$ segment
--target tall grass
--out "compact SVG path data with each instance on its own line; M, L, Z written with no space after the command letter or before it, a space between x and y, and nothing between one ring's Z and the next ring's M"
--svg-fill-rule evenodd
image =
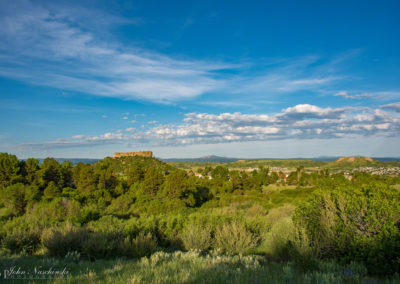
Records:
M78 262L68 262L63 259L57 259L33 257L0 259L0 266L1 272L8 267L10 263L23 269L40 265L44 269L52 267L58 269L66 267L70 273L70 278L55 283L110 283L115 284L124 283L159 283L219 283L322 283L326 284L333 283L400 283L400 279L398 275L391 279L374 279L366 276L366 268L354 262L347 266L342 266L334 262L319 262L316 269L306 272L299 272L293 263L283 263L265 262L261 256L232 256L216 254L201 256L200 252L193 251L168 253L160 251L153 254L149 257L144 257L138 261L126 259L100 260L93 262L82 260Z

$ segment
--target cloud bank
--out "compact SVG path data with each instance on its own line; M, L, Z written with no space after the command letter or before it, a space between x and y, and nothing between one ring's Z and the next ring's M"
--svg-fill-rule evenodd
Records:
M273 115L261 114L223 113L219 114L197 113L187 113L180 124L160 124L143 131L128 127L125 131L120 130L114 133L111 132L96 136L78 135L68 139L58 139L54 141L48 141L41 143L25 143L18 147L26 149L43 149L81 147L123 143L133 145L140 145L148 147L165 146L175 146L201 144L252 141L263 141L297 139L324 139L355 138L376 136L389 137L400 137L400 114L398 110L398 103L374 109L367 107L358 107L322 108L314 105L302 104L284 109L279 113Z

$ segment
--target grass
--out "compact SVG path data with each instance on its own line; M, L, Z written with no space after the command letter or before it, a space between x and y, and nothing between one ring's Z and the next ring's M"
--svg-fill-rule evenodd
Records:
M341 266L333 262L320 262L317 270L306 272L301 271L292 263L285 263L267 262L264 257L251 255L245 256L238 255L234 256L221 255L217 253L204 255L196 251L184 252L178 251L173 253L157 252L150 256L139 259L100 260L93 262L81 260L77 262L72 260L48 258L38 256L24 257L12 257L0 259L0 268L2 272L12 266L19 267L23 270L32 270L36 267L41 267L42 270L52 268L61 270L65 267L69 272L70 276L63 280L31 280L25 282L34 283L43 283L47 282L58 283L173 283L400 283L400 279L398 275L392 280L387 280L372 279L365 275L365 268L354 263L346 267ZM22 283L22 280L9 280L5 283Z

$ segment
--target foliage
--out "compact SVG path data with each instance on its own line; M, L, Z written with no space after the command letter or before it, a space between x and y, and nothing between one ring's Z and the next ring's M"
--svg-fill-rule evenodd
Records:
M6 153L0 153L0 189L4 188L13 184L14 183L18 182L21 178L21 163L20 163L15 155L11 155Z
M19 228L10 232L3 237L2 242L2 246L8 250L13 253L24 253L31 254L36 251L40 244L40 234L39 230L32 229L24 230Z
M56 229L45 229L42 233L41 238L43 246L47 249L50 256L65 257L68 253L82 251L87 232L80 228L75 227L68 222L64 227Z
M73 163L65 161L61 164L54 159L46 158L41 165L36 158L20 162L14 155L0 154L0 240L2 252L12 254L31 254L46 253L50 256L73 263L88 260L97 262L107 258L148 256L157 250L195 249L203 254L220 251L226 254L238 254L259 253L269 259L291 263L283 270L291 275L309 273L325 269L335 261L358 271L359 279L365 276L365 268L370 274L392 274L399 272L400 254L400 197L398 176L374 175L363 172L343 172L324 163L304 161L239 161L229 164L207 164L193 171L177 169L156 159L143 157L106 158L94 164ZM191 253L175 255L200 263ZM291 170L268 168L273 165L288 166ZM171 265L183 264L172 260ZM322 268L320 260L324 260Z
M134 239L129 238L125 238L122 244L122 250L121 254L124 255L136 257L140 257L149 256L156 250L157 246L157 240L153 237L151 233L149 231L146 235L144 232L140 232Z
M391 274L400 271L400 248L399 244L400 236L400 192L392 189L386 185L378 183L371 183L362 187L350 188L338 188L328 192L320 191L314 194L310 200L297 208L294 218L298 227L303 227L317 254L322 258L333 257L345 262L356 261L362 261L367 267L369 272L375 274Z
M121 251L121 244L123 240L123 235L116 232L105 232L99 231L97 232L89 232L88 236L84 241L82 245L82 250L83 254L87 256L89 259L94 260L102 258L109 258L119 256Z
M183 232L181 236L182 241L185 249L188 250L194 249L197 250L207 250L211 247L212 243L212 231L210 226L206 226L190 224L186 228Z
M239 253L245 253L257 246L259 238L251 232L243 225L237 221L233 221L232 223L220 225L217 229L215 233L215 248L220 249L224 252L232 254Z

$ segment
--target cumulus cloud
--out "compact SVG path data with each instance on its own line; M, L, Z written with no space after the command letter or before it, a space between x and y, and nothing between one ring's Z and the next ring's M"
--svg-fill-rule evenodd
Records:
M280 112L272 115L264 114L223 113L219 114L197 113L187 113L181 124L161 124L145 130L139 130L128 127L124 132L108 133L97 136L89 136L81 135L75 136L70 139L62 139L40 143L31 143L22 145L20 147L43 148L56 148L100 145L104 144L133 143L137 145L156 146L169 146L250 141L261 141L295 139L324 139L347 138L375 136L394 137L400 137L400 113L384 110L387 106L375 109L364 107L358 107L324 108L307 104L301 104L284 109Z

